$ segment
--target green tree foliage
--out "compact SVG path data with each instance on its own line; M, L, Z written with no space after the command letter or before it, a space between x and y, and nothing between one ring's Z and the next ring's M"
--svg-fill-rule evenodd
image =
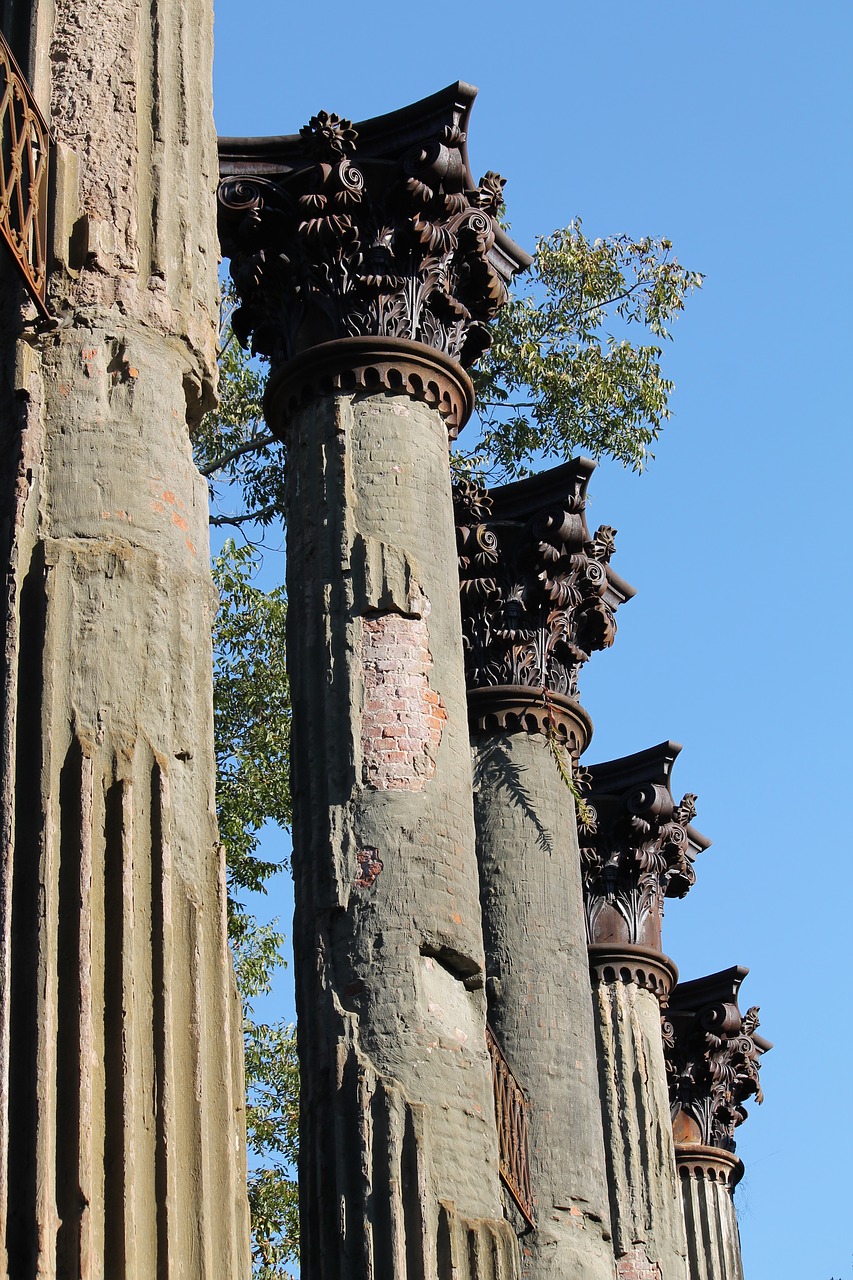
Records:
M261 890L280 865L258 857L259 831L267 821L286 827L291 819L288 768L290 705L285 659L285 600L282 586L266 592L254 584L260 555L255 547L228 540L213 561L213 576L221 599L214 627L214 729L217 766L217 808L220 832L226 851L229 892L229 931L244 1011L244 1041L247 1096L247 1134L250 1162L249 1185L254 1273L258 1280L283 1279L285 1265L298 1257L297 1189L294 1176L298 1126L298 1075L294 1028L283 1020L264 1022L255 1018L255 1001L270 992L275 971L284 964L280 949L285 939L272 925L260 924L242 905L241 892Z
M653 455L648 451L670 414L669 400L675 384L662 374L663 346L689 292L701 285L702 275L681 267L668 240L648 237L636 240L624 235L590 241L583 233L580 218L565 228L538 240L532 270L518 282L516 294L494 323L492 344L475 376L478 399L479 436L459 457L503 480L527 474L535 460L564 460L581 450L595 457L610 456L639 472Z
M231 938L244 1005L254 1271L258 1280L286 1277L285 1266L298 1258L297 1201L293 1172L297 1148L298 1080L294 1030L281 1022L265 1023L255 1019L254 1001L270 991L283 940L273 927L260 924L240 906L240 891L262 889L278 866L258 856L259 831L266 821L286 826L291 818L288 783L289 693L285 664L285 598L281 587L265 593L255 583L265 536L282 520L286 453L265 428L262 403L263 375L236 343L228 321L236 300L228 287L223 294L220 406L202 424L194 440L196 462L211 487L211 524L237 530L244 542L227 541L212 565L221 603L214 631L215 719L219 823L228 863ZM579 220L537 243L534 264L494 326L492 346L475 374L479 408L454 459L454 468L499 481L524 474L543 460L564 460L579 450L642 470L668 416L673 383L662 374L663 349L671 324L703 277L680 266L667 239L618 237L588 241Z
M232 287L227 284L223 290L221 310L220 402L218 408L205 416L193 439L195 462L208 481L211 501L211 525L242 529L257 544L259 530L281 521L283 508L284 449L265 428L262 403L265 375L238 344L230 326L230 317L237 302Z
M232 916L238 915L239 890L259 891L278 865L258 858L259 830L267 820L285 828L290 822L289 764L290 696L285 661L285 599L282 585L266 592L253 584L259 568L259 552L250 543L239 546L230 538L213 560L212 570L220 601L213 632L214 662L214 728L217 770L217 808L221 838L226 848Z
M247 1089L247 1130L250 1165L248 1188L252 1225L253 1272L257 1280L281 1280L290 1273L284 1270L287 1263L298 1260L298 1193L293 1174L297 1155L299 1111L298 1103L299 1085L294 1029L281 1021L266 1023L254 1019L254 1000L270 993L275 970L283 964L280 949L284 939L272 926L259 924L254 918L244 915L239 936L232 940L238 982L244 1002L244 1027Z
M455 467L481 473L496 481L518 477L547 460L562 461L581 450L597 458L609 456L639 472L653 456L650 449L671 413L670 400L675 384L663 372L664 344L671 339L671 328L693 290L701 286L703 276L680 265L669 239L621 235L589 240L578 218L567 227L537 241L532 268L516 282L515 295L493 324L493 344L474 373L478 407L455 456ZM206 419L196 441L197 464L211 482L214 525L269 525L283 511L284 449L265 429L262 404L263 377L234 340L227 322L235 300L226 288L223 306L222 400L219 409Z

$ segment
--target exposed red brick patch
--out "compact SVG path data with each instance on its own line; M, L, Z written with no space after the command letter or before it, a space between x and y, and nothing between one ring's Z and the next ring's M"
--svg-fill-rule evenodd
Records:
M357 855L359 874L354 883L356 887L369 888L373 885L383 869L383 861L379 858L377 849L368 847L359 850Z
M440 695L430 688L429 673L433 663L426 620L390 612L363 617L362 662L364 677L364 705L362 728L363 782L377 789L401 789L420 791L434 774L436 757L446 715Z
M617 1261L617 1274L618 1280L661 1280L661 1272L659 1266L655 1263L650 1262L647 1255L641 1246L635 1246L629 1252Z

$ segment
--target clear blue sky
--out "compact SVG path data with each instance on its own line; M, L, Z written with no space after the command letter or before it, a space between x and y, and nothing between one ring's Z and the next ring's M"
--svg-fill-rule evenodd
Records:
M674 411L650 471L639 479L604 461L592 481L590 522L619 529L614 567L639 589L620 614L617 645L588 664L581 695L597 726L588 760L607 759L672 738L684 744L673 785L699 794L698 826L715 842L699 862L697 885L666 917L665 944L686 979L736 963L750 966L742 1003L761 1005L761 1032L776 1043L762 1070L767 1099L738 1133L747 1173L738 1198L747 1280L848 1280L853 1274L851 1191L851 826L847 808L851 767L850 618L851 342L851 183L853 11L848 3L753 0L712 5L687 2L471 4L303 3L286 6L267 0L217 0L216 117L220 134L292 133L321 107L357 119L388 111L462 78L480 87L468 141L475 176L489 168L503 172L513 234L524 245L580 213L590 235L624 232L668 235L685 265L706 273L707 282L676 326L668 367L677 384ZM277 910L290 915L284 888Z

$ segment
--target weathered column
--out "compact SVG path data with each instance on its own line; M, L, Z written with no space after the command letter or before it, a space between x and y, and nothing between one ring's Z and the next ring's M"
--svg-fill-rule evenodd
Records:
M678 1167L687 1237L690 1280L744 1280L733 1192L743 1173L743 1164L735 1154L735 1129L748 1117L743 1102L753 1095L759 1103L764 1099L759 1082L760 1057L773 1046L757 1033L759 1011L755 1006L742 1015L738 1006L738 991L748 969L733 967L710 976L677 985L672 993L663 1028Z
M695 796L687 795L677 806L670 791L671 769L681 747L672 742L588 769L590 794L581 836L584 895L596 1022L608 1175L618 1276L630 1280L640 1276L658 1280L682 1280L686 1275L686 1244L678 1189L659 1013L678 975L674 965L661 951L661 927L664 897L683 897L694 881L693 860L710 843L689 824L695 813Z
M466 670L474 761L475 815L485 941L489 1019L496 1039L527 1096L529 1175L519 1179L517 1148L524 1140L506 1121L503 1169L522 1239L523 1274L534 1280L613 1276L613 1256L595 1042L590 995L574 796L570 775L591 734L591 722L577 700L577 675L590 653L614 642L616 607L634 593L610 568L614 530L602 527L591 536L585 521L586 486L595 464L581 459L523 481L487 492L462 484L455 495Z
M288 639L292 694L296 982L302 1080L300 1182L303 1275L314 1280L515 1276L517 1242L501 1210L495 1116L485 1030L484 976L447 440L465 421L473 404L466 367L489 341L484 325L506 298L506 280L526 259L494 223L502 184L494 174L475 185L467 165L464 136L474 90L459 84L406 110L357 125L322 112L294 138L223 143L222 240L244 303L234 321L272 361L267 420L288 447L287 539Z
M27 4L2 4L58 145L48 301L55 322L40 328L7 277L2 296L3 552L6 572L0 918L0 1272L8 1277L245 1279L249 1268L240 1010L226 944L224 868L215 821L210 636L212 597L208 560L206 487L192 463L188 429L212 402L216 346L215 138L211 110L212 6L205 0L72 0Z

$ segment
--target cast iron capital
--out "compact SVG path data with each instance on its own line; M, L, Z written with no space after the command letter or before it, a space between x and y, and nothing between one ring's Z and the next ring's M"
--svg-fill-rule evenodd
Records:
M585 519L586 488L596 463L581 457L549 471L506 486L485 490L465 481L454 488L466 680L472 729L554 732L576 757L587 745L593 726L578 702L578 674L592 652L612 645L616 633L615 610L635 593L610 567L615 530L603 525L591 535Z
M347 374L352 389L399 391L433 403L458 430L460 414L470 412L467 378L461 393L453 389L454 366L470 367L489 345L488 323L505 303L510 277L532 261L497 224L504 180L491 171L476 183L469 167L466 142L469 114L477 90L460 82L407 108L356 124L333 114L320 111L295 135L270 139L220 139L219 227L223 253L231 259L231 272L241 303L232 319L236 335L270 360L274 372L301 356L300 380L287 382L285 414L302 397L343 389L334 379ZM419 344L438 354L439 375L431 391L421 369L412 380L399 342ZM345 348L336 368L332 344L351 339L374 339L372 349ZM321 372L306 353L321 350ZM380 340L391 339L391 356Z
M759 1104L764 1099L759 1080L760 1059L773 1045L757 1033L759 1009L753 1006L742 1015L738 1005L738 991L749 969L735 966L700 979L677 984L671 994L662 1026L675 1140L679 1149L695 1145L718 1148L732 1153L735 1149L734 1130L748 1117L743 1102L753 1095Z
M589 793L579 828L588 941L592 944L638 944L660 950L664 897L683 897L695 881L694 860L711 843L690 824L695 814L695 795L687 794L677 804L671 790L671 770L681 748L677 743L667 742L641 752L589 767L583 778Z

